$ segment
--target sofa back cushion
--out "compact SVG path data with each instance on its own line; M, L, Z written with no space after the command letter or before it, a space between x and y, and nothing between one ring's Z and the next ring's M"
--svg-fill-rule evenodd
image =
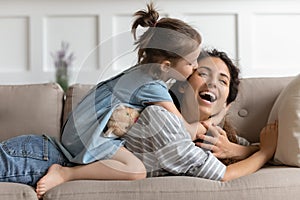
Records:
M64 107L63 122L65 122L70 112L82 99L88 92L88 91L94 87L94 85L82 84L75 84L71 86L70 86L67 91L66 94L66 98Z
M267 78L264 77L260 78L242 78L237 98L231 105L227 118L231 123L237 131L239 135L245 138L251 142L259 142L259 135L260 131L267 123L269 114L277 97L281 91L294 77L277 77ZM72 108L77 105L80 100L84 97L93 86L94 85L87 85L77 84L72 86L71 86L67 92L67 95L64 112L64 121Z
M292 166L300 167L300 136L299 138L300 130L300 75L299 75L289 83L282 91L274 104L269 117L268 121L271 123L278 119L278 139L274 160L276 164L282 164Z
M45 84L19 85L0 85L0 92L1 96L0 101L0 141L15 136L25 134L40 134L44 133L59 138L60 134L61 120L64 94L62 89L55 83L49 83Z
M231 106L227 117L231 123L237 130L239 135L247 139L251 142L259 142L259 135L262 128L267 124L268 120L269 114L277 97L285 86L294 78L292 77L274 77L270 78L248 78L242 79L240 84L239 91L236 101L233 102Z

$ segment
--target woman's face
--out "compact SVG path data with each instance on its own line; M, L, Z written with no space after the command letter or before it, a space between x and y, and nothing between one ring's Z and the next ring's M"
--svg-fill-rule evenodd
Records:
M184 90L183 101L181 106L182 113L186 120L191 123L197 120L203 121L207 119L211 116L219 113L223 109L227 106L226 101L229 94L230 78L230 73L227 66L220 58L214 57L208 57L201 60L198 64L198 69L190 76L189 81L189 86ZM198 107L198 112L195 112L195 107Z

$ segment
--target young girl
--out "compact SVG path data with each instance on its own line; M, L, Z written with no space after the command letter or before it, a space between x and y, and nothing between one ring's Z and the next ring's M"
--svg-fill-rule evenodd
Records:
M81 179L138 179L145 178L146 174L145 168L141 161L123 147L124 142L121 138L107 137L103 135L107 129L106 125L113 111L120 105L125 105L130 107L142 109L150 105L158 105L182 118L180 113L175 106L169 93L166 83L169 79L184 80L188 78L197 66L197 58L200 53L201 38L198 32L186 23L180 20L169 18L163 18L158 21L159 16L158 12L154 9L152 4L150 4L147 11L142 10L135 13L136 19L132 26L132 33L136 39L136 28L140 26L149 28L135 43L138 50L138 64L118 75L110 79L100 83L93 89L89 93L79 104L69 116L63 128L62 139L62 144L57 143L71 163L72 162L78 164L89 164L73 167L63 167L59 165L52 165L49 169L47 174L38 182L36 191L40 197L47 191L53 187L65 181ZM197 138L199 134L203 134L207 131L204 126L198 122L191 124L186 123L186 126L193 139Z

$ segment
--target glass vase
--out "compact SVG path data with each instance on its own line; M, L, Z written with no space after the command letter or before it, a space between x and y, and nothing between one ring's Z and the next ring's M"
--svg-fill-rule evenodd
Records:
M62 88L65 92L67 91L69 84L69 79L68 74L67 67L63 67L61 68L57 68L56 71L56 81Z

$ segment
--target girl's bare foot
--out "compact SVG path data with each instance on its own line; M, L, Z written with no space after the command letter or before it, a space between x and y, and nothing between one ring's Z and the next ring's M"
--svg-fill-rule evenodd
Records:
M64 171L64 167L61 167L63 166L57 164L53 164L48 170L47 174L40 179L37 184L36 190L37 196L39 199L43 197L44 194L52 188L58 185L67 181L66 175Z

